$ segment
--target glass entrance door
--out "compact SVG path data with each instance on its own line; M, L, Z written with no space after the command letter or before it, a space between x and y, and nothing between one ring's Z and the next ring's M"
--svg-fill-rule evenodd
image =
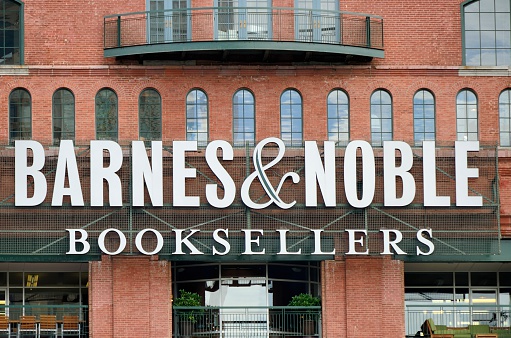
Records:
M500 314L498 310L497 297L497 289L472 289L471 293L472 311L472 323L475 325L479 325L502 326L499 324L501 321Z
M340 41L340 18L337 12L339 1L329 0L295 0L295 6L297 9L295 13L296 40L304 42L315 42L334 43Z
M271 38L271 9L268 8L271 6L271 0L215 0L215 7L217 7L215 18L215 38L221 40L264 40Z
M190 38L191 30L191 18L186 8L189 8L189 0L150 0L149 7L149 11L150 11L148 19L149 33L148 42L152 43L173 42L186 41Z
M220 324L221 330L226 338L242 338L263 337L267 337L268 325L267 294L266 282L264 278L259 278L243 277L235 279L222 279L220 291L222 296L222 308L220 311Z

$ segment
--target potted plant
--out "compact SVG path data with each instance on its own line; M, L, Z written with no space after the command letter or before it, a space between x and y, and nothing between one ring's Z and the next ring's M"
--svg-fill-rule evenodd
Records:
M305 307L320 306L321 302L320 298L307 293L302 293L297 295L293 296L288 306L301 307ZM314 319L313 310L308 309L305 314L302 318L303 318L303 331L304 335L313 335L315 332L315 323Z
M196 315L200 312L199 310L189 309L192 307L201 307L201 297L198 293L186 291L182 289L178 291L180 293L179 297L175 298L173 302L173 306L178 307L185 307L188 309L179 310L177 313L179 317L180 327L180 334L183 336L189 336L193 335L195 326L197 319Z

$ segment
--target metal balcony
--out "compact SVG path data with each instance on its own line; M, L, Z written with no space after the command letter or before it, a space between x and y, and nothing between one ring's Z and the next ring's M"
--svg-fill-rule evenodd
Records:
M203 7L108 15L104 19L104 57L131 58L141 61L148 60L198 60L246 62L267 62L271 63L316 61L321 62L368 62L374 57L383 58L383 19L377 16L350 12L278 7L265 8L259 7Z

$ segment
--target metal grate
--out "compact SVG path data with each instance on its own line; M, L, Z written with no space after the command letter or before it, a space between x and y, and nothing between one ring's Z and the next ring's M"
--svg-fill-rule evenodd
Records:
M381 150L375 147L376 177L375 199L369 208L357 209L347 204L343 184L343 148L337 149L336 166L337 207L305 207L304 148L288 148L285 157L276 165L265 172L275 187L286 173L297 172L301 178L297 185L286 179L279 196L286 202L296 201L296 205L286 211L274 205L265 209L252 210L244 206L239 192L246 177L254 171L250 148L236 148L234 161L221 161L235 182L237 193L234 203L226 209L216 209L208 204L205 195L205 185L211 183L220 183L206 162L203 148L196 152L187 152L187 166L197 169L197 178L187 179L186 192L187 196L200 196L201 206L196 208L174 207L172 203L172 145L164 146L163 158L164 207L151 207L147 191L145 208L131 206L131 147L123 146L123 166L118 173L122 183L123 207L90 207L90 156L88 147L75 147L85 207L71 207L69 198L65 197L63 207L50 207L58 152L56 147L45 147L46 160L44 170L48 184L48 194L44 203L35 207L14 207L14 148L0 147L0 259L25 259L43 256L64 256L69 249L69 238L65 229L83 229L88 232L91 249L84 259L96 259L100 252L96 239L103 230L110 228L118 229L126 235L127 245L124 254L138 254L134 238L142 229L151 228L161 233L165 241L160 254L172 260L185 259L221 259L212 255L213 244L221 252L224 248L212 239L214 229L228 229L231 248L226 257L241 255L245 250L245 234L241 229L260 229L264 231L259 243L251 245L254 252L265 250L265 255L246 256L247 259L274 259L290 257L276 254L281 250L278 229L288 229L286 249L290 252L301 250L301 259L321 260L333 256L328 253L335 249L338 256L348 252L347 229L367 230L365 245L356 249L361 252L369 249L370 254L380 255L382 251L382 229L397 229L404 235L399 247L409 255L416 255L416 246L420 244L416 237L418 229L429 228L433 230L434 255L478 255L499 253L499 201L496 147L482 147L478 153L469 155L469 167L479 167L479 178L469 180L470 194L483 196L483 207L424 207L422 198L422 161L420 148L414 148L415 157L412 171L417 187L415 199L408 207L395 208L383 207L383 176ZM437 194L451 196L452 204L455 200L455 180L454 151L452 147L437 148ZM190 237L191 243L204 255L189 255L189 249L183 245L184 255L175 255L175 229L201 230ZM262 203L269 200L257 178L251 185L250 194L252 200ZM119 240L115 232L106 236L105 246L109 251L117 251ZM313 229L322 230L321 250L327 254L310 255L316 250ZM145 251L152 251L155 246L155 235L147 232L142 241ZM274 150L264 150L265 163L273 160ZM104 201L108 201L108 190L105 182ZM318 203L322 203L322 198L318 192ZM29 182L29 197L32 189Z

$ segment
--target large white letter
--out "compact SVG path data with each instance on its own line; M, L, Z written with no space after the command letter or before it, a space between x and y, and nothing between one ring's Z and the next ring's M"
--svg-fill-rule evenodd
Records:
M423 141L423 179L424 201L424 206L450 206L450 196L437 196L436 166L435 141Z
M224 246L225 250L223 252L219 252L216 248L217 247L213 246L213 255L224 255L230 252L230 243L219 235L219 231L224 233L226 238L228 238L228 229L216 229L213 233L213 239L218 243Z
M151 155L152 169L148 158L144 141L132 141L132 147L133 156L132 158L133 206L144 206L144 181L145 181L151 202L153 206L163 206L163 188L162 141L151 141Z
M417 238L420 242L424 244L429 248L429 252L423 252L419 247L419 246L416 247L417 251L417 255L428 255L432 254L435 248L434 243L427 238L423 233L427 233L429 236L429 238L432 238L432 230L430 229L420 229L417 233Z
M102 252L103 252L109 255L116 255L120 253L125 249L126 245L126 238L125 236L120 230L112 228L110 228L101 232L99 236L98 237L98 245ZM120 242L117 250L113 252L108 251L105 246L105 238L108 233L109 232L114 232L118 234Z
M384 244L383 242L384 251L380 254L385 255L391 255L390 247L392 246L392 247L396 254L406 255L406 252L402 251L397 245L402 239L402 234L400 231L396 230L381 229L380 231L383 232L383 236ZM392 242L390 239L390 234L391 232L395 234L395 238Z
M191 206L196 207L200 206L200 200L199 196L186 196L186 178L196 178L196 168L186 168L185 159L185 151L197 151L197 141L174 141L173 144L173 206Z
M363 252L357 252L356 249L355 244L358 243L362 248L364 245L364 239L365 239L367 235L367 231L365 230L356 230L346 229L346 232L348 232L348 235L349 251L345 254L350 255L368 255L369 253L369 249L365 249L367 250ZM357 239L355 239L355 233L356 233L358 232L364 235Z
M252 232L256 232L261 234L262 236L263 234L263 230L255 229L254 230L250 229L242 229L242 230L245 234L245 250L242 254L246 255L259 254L265 254L265 249L259 252L253 252L252 249L252 243L258 244L256 245L259 246L259 236L258 236L254 239L252 239Z
M68 254L84 254L88 253L90 249L90 245L87 241L87 239L88 235L86 231L82 229L67 229L65 230L69 232L69 251L65 253ZM81 251L77 251L76 248L76 243L80 243L83 245L83 249ZM78 240L76 237L76 233L80 233L81 236Z
M34 206L43 202L46 196L47 190L47 185L45 176L40 170L44 167L45 159L45 154L44 149L41 144L36 141L28 140L15 140L15 206ZM32 197L27 197L28 177L29 176L33 177L33 187L34 193ZM29 167L27 161L27 150L31 148L33 155L33 161L32 166Z
M300 249L296 252L291 252L287 251L287 244L286 235L289 230L287 229L278 229L275 231L279 232L280 240L280 251L276 254L279 255L286 254L293 255L297 255L301 254L301 249Z
M455 144L456 190L456 206L483 206L482 196L469 196L468 182L468 178L476 178L479 176L479 172L478 168L468 168L467 153L470 151L479 151L479 141L456 141Z
M405 206L411 203L415 196L416 187L413 176L408 171L413 167L413 153L410 146L406 143L401 141L386 141L383 146L384 156L383 160L384 170L384 206ZM402 197L397 198L396 179L399 176L402 180ZM401 160L401 166L396 167L396 150L400 150Z
M183 251L182 246L183 244L187 246L190 250L190 254L193 255L200 255L204 254L204 253L200 251L190 242L189 238L195 233L201 231L197 229L194 229L190 230L190 232L184 239L182 235L185 230L177 229L173 229L176 235L176 249L174 253L172 254L185 254Z
M72 206L84 206L84 202L83 197L79 175L74 149L73 140L61 140L60 145L58 159L55 178L52 201L52 206L62 206L64 194L70 196ZM67 167L69 187L65 189L65 183L66 169Z
M103 206L103 180L108 181L109 199L109 206L122 206L122 190L120 178L116 173L122 166L123 157L121 148L116 142L108 140L92 140L90 143L90 180L91 202L91 206ZM109 166L105 168L103 165L103 155L105 150L109 152Z
M321 157L317 145L315 141L305 141L305 170L306 190L305 194L306 198L306 206L317 206L317 187L316 180L319 185L324 201L326 207L336 207L336 201L335 168L335 142L331 141L324 141L324 166L323 168Z
M217 150L218 148L222 149L222 160L233 160L233 150L231 145L227 141L216 140L209 143L206 149L206 160L211 170L218 178L222 184L224 195L221 200L218 196L218 184L206 184L206 197L208 201L213 207L220 208L225 208L231 205L235 198L236 190L235 184L232 178L222 165L220 163L217 156Z
M164 241L162 236L160 232L154 229L148 228L141 231L136 235L135 242L136 247L142 254L149 255L154 255L158 253L163 247ZM156 246L154 250L150 252L146 251L143 247L142 242L143 237L146 232L152 232L156 237L157 242Z
M315 249L313 253L311 254L316 255L335 255L335 247L333 251L329 252L323 252L321 246L321 233L325 230L319 229L313 229L311 230L314 234L314 247Z
M364 208L370 205L373 200L375 191L375 163L373 150L370 144L365 141L357 140L349 143L345 150L344 165L344 184L346 197L349 204L356 208ZM362 190L362 195L360 200L358 197L358 189L359 183L357 180L357 149L361 148L362 162L362 176L360 183Z

